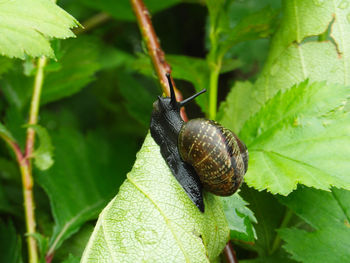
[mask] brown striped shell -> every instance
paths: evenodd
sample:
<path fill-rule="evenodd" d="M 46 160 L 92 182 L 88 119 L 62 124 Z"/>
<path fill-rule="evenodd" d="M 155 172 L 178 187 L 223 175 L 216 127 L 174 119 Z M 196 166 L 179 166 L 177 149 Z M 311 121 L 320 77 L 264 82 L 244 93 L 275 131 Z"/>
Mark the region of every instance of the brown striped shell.
<path fill-rule="evenodd" d="M 193 166 L 203 185 L 206 190 L 220 196 L 228 196 L 233 194 L 239 187 L 243 180 L 243 176 L 246 172 L 248 165 L 248 152 L 244 143 L 232 132 L 213 121 L 204 119 L 193 119 L 183 125 L 178 137 L 178 149 L 182 159 Z"/>

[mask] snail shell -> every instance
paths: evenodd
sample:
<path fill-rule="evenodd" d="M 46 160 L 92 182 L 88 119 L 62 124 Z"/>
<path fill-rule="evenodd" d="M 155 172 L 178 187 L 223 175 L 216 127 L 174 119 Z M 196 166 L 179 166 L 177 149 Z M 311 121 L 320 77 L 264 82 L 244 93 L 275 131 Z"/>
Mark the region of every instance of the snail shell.
<path fill-rule="evenodd" d="M 217 195 L 224 196 L 228 196 L 236 192 L 243 180 L 243 176 L 246 172 L 248 167 L 248 152 L 245 145 L 234 133 L 218 124 L 217 122 L 200 118 L 191 120 L 183 124 L 178 137 L 178 148 L 181 158 L 186 162 L 192 165 L 199 177 L 204 188 L 208 191 Z"/>

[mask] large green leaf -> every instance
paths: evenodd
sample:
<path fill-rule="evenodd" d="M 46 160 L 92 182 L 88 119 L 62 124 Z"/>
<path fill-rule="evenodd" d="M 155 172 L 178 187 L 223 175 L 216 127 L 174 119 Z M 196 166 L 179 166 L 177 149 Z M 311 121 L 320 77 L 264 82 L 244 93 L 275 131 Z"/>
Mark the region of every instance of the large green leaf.
<path fill-rule="evenodd" d="M 205 213 L 201 213 L 188 197 L 180 185 L 171 173 L 160 153 L 159 147 L 148 133 L 132 170 L 128 175 L 128 179 L 122 185 L 118 194 L 101 213 L 94 231 L 83 255 L 82 262 L 116 262 L 120 261 L 127 262 L 141 261 L 154 262 L 208 262 L 217 258 L 228 240 L 229 231 L 222 207 L 218 198 L 208 193 L 204 193 L 205 207 Z"/>
<path fill-rule="evenodd" d="M 50 57 L 55 57 L 50 45 L 48 38 L 66 38 L 75 36 L 69 28 L 78 26 L 78 22 L 71 16 L 51 1 L 47 0 L 15 0 L 11 1 L 3 0 L 0 3 L 0 20 L 2 21 L 0 25 L 0 54 L 3 55 L 24 59 L 26 55 L 36 57 L 44 55 Z"/>
<path fill-rule="evenodd" d="M 276 19 L 278 12 L 270 8 L 264 8 L 255 13 L 252 14 L 245 17 L 236 25 L 232 28 L 228 22 L 228 26 L 221 29 L 221 39 L 220 46 L 222 54 L 226 53 L 231 47 L 240 42 L 261 38 L 266 38 L 274 32 L 277 19 Z"/>
<path fill-rule="evenodd" d="M 248 81 L 243 82 L 237 82 L 233 88 L 232 88 L 227 96 L 225 101 L 220 104 L 220 109 L 217 117 L 219 122 L 224 126 L 229 128 L 233 131 L 238 133 L 241 129 L 245 122 L 252 113 L 253 110 L 250 106 L 256 99 L 254 95 L 254 85 Z"/>
<path fill-rule="evenodd" d="M 308 78 L 312 81 L 321 81 L 325 80 L 329 83 L 336 83 L 348 85 L 350 82 L 349 48 L 350 50 L 350 31 L 348 19 L 348 15 L 350 6 L 341 1 L 328 1 L 297 0 L 293 1 L 283 1 L 283 15 L 281 25 L 272 39 L 269 55 L 263 70 L 258 79 L 250 91 L 252 95 L 233 104 L 228 99 L 226 106 L 221 110 L 227 112 L 226 116 L 229 115 L 240 115 L 239 125 L 226 122 L 228 126 L 238 132 L 242 124 L 250 118 L 263 105 L 280 90 L 284 90 Z M 317 38 L 310 38 L 327 32 L 329 25 L 331 25 L 330 34 L 334 41 L 317 41 Z M 245 94 L 248 90 L 242 89 L 238 86 L 232 93 L 239 97 L 244 98 Z"/>
<path fill-rule="evenodd" d="M 13 263 L 21 263 L 23 262 L 21 252 L 21 240 L 19 236 L 17 235 L 16 230 L 14 226 L 11 222 L 6 223 L 2 221 L 0 221 L 0 234 L 1 232 L 0 239 L 0 262 Z"/>
<path fill-rule="evenodd" d="M 91 0 L 78 0 L 83 4 L 98 10 L 104 11 L 108 13 L 115 18 L 120 20 L 124 20 L 131 21 L 135 20 L 135 16 L 133 13 L 130 2 L 129 0 L 120 0 L 116 1 L 110 0 L 101 0 L 97 1 Z M 145 4 L 152 14 L 154 13 L 170 7 L 182 1 L 180 0 L 169 0 L 165 1 L 153 0 L 144 0 Z"/>
<path fill-rule="evenodd" d="M 348 262 L 350 257 L 350 229 L 349 225 L 350 219 L 350 192 L 345 190 L 334 189 L 330 192 L 321 191 L 309 188 L 301 188 L 284 198 L 281 198 L 281 202 L 286 205 L 291 209 L 299 216 L 312 226 L 313 231 L 308 231 L 296 228 L 286 228 L 279 230 L 280 235 L 286 243 L 284 247 L 297 261 L 310 263 L 323 262 Z"/>
<path fill-rule="evenodd" d="M 349 56 L 350 42 L 346 40 L 350 38 L 350 30 L 347 18 L 349 11 L 349 6 L 342 7 L 341 1 L 326 1 L 298 0 L 296 1 L 284 1 L 283 9 L 284 13 L 281 26 L 272 41 L 271 48 L 267 62 L 263 71 L 259 79 L 256 84 L 256 95 L 261 105 L 270 98 L 279 90 L 284 90 L 295 84 L 308 78 L 313 81 L 318 81 L 327 80 L 328 83 L 338 83 L 347 85 L 350 83 L 349 66 Z M 325 33 L 334 18 L 330 33 L 337 46 L 330 41 L 319 42 L 315 40 L 302 41 L 309 37 Z"/>
<path fill-rule="evenodd" d="M 37 182 L 44 188 L 50 199 L 53 214 L 55 221 L 55 225 L 49 246 L 50 246 L 49 253 L 53 252 L 59 247 L 61 243 L 75 232 L 87 221 L 97 217 L 98 214 L 117 190 L 124 178 L 123 175 L 129 169 L 135 147 L 132 138 L 119 138 L 112 142 L 107 142 L 102 133 L 90 133 L 86 136 L 83 136 L 75 130 L 71 129 L 64 129 L 59 132 L 51 132 L 53 144 L 55 145 L 55 164 L 48 170 L 39 172 L 36 178 Z"/>
<path fill-rule="evenodd" d="M 350 189 L 350 177 L 346 174 L 350 169 L 350 160 L 346 158 L 350 155 L 350 148 L 346 146 L 350 143 L 350 116 L 347 112 L 324 116 L 331 111 L 344 105 L 350 91 L 350 87 L 345 87 L 341 85 L 327 85 L 323 83 L 316 83 L 310 84 L 304 82 L 283 93 L 280 92 L 265 104 L 263 108 L 247 122 L 241 131 L 241 137 L 247 145 L 250 155 L 250 166 L 244 180 L 250 185 L 260 190 L 267 189 L 273 193 L 288 194 L 296 188 L 298 183 L 326 190 L 333 186 Z"/>

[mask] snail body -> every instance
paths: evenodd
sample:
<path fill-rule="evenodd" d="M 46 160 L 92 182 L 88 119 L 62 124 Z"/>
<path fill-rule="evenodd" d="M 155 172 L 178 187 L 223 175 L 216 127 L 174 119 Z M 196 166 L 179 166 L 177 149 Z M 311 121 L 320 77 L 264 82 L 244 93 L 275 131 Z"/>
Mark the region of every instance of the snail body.
<path fill-rule="evenodd" d="M 151 134 L 154 139 L 159 146 L 162 155 L 173 174 L 190 198 L 199 209 L 200 211 L 204 212 L 204 206 L 202 194 L 202 187 L 216 195 L 225 196 L 232 195 L 239 187 L 242 182 L 248 166 L 248 152 L 246 147 L 242 141 L 232 132 L 213 121 L 200 118 L 191 120 L 185 124 L 180 115 L 180 108 L 205 91 L 202 91 L 181 102 L 177 102 L 169 74 L 167 74 L 171 96 L 170 97 L 160 97 L 154 102 L 150 128 Z"/>

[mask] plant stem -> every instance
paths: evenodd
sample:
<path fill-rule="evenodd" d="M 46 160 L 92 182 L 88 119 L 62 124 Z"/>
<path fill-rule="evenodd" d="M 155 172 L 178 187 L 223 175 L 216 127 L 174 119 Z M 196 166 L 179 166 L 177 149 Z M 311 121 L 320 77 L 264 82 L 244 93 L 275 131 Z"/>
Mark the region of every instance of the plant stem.
<path fill-rule="evenodd" d="M 217 104 L 218 84 L 219 78 L 222 62 L 222 56 L 219 55 L 218 48 L 216 25 L 216 21 L 211 21 L 209 39 L 210 39 L 211 47 L 209 54 L 207 56 L 207 60 L 211 71 L 210 75 L 209 86 L 209 119 L 215 120 L 216 116 L 217 108 Z"/>
<path fill-rule="evenodd" d="M 29 120 L 28 124 L 33 125 L 37 123 L 39 107 L 40 105 L 40 99 L 43 82 L 44 76 L 44 68 L 46 64 L 46 57 L 42 57 L 38 59 L 38 61 L 37 70 L 34 83 L 33 95 L 32 96 L 30 111 Z M 35 138 L 35 133 L 34 129 L 28 127 L 27 132 L 26 148 L 25 155 L 26 157 L 30 157 L 33 151 L 34 144 Z"/>
<path fill-rule="evenodd" d="M 220 65 L 216 65 L 213 67 L 212 68 L 210 75 L 209 95 L 209 119 L 215 120 L 216 116 L 217 108 L 217 101 L 218 85 L 219 73 L 220 75 L 221 62 Z"/>
<path fill-rule="evenodd" d="M 224 249 L 224 255 L 227 263 L 238 263 L 238 260 L 236 256 L 236 253 L 232 244 L 229 240 Z"/>
<path fill-rule="evenodd" d="M 281 223 L 280 228 L 282 228 L 286 227 L 289 223 L 293 215 L 293 211 L 288 208 L 287 208 L 283 219 Z M 281 239 L 278 233 L 277 232 L 274 240 L 272 244 L 272 247 L 269 253 L 271 255 L 276 252 L 279 247 L 280 247 Z"/>
<path fill-rule="evenodd" d="M 33 185 L 34 185 L 32 173 L 32 168 L 30 159 L 33 152 L 34 145 L 35 139 L 35 130 L 29 127 L 27 130 L 27 138 L 26 143 L 25 154 L 23 159 L 19 161 L 20 168 L 22 179 L 23 191 L 25 214 L 26 223 L 28 248 L 29 260 L 30 263 L 38 263 L 38 254 L 36 241 L 33 235 L 36 231 L 35 210 L 35 204 L 33 192 Z M 37 71 L 35 78 L 32 97 L 28 124 L 33 125 L 37 124 L 40 102 L 40 97 L 43 83 L 44 75 L 44 68 L 46 64 L 46 57 L 42 57 L 38 59 Z"/>
<path fill-rule="evenodd" d="M 22 179 L 23 187 L 23 194 L 24 200 L 25 214 L 27 234 L 28 249 L 29 257 L 29 263 L 38 263 L 38 257 L 37 246 L 36 241 L 33 235 L 36 231 L 35 230 L 36 226 L 35 215 L 35 205 L 33 193 L 33 180 L 28 159 L 23 159 L 20 165 L 20 170 Z"/>
<path fill-rule="evenodd" d="M 165 54 L 161 47 L 157 36 L 152 23 L 149 12 L 142 0 L 130 0 L 131 4 L 137 20 L 143 39 L 146 44 L 147 49 L 156 73 L 158 77 L 161 87 L 166 96 L 170 96 L 170 92 L 167 79 L 166 77 L 166 73 L 171 73 L 171 67 L 167 62 L 165 58 Z M 182 100 L 182 94 L 176 88 L 174 81 L 171 76 L 177 100 L 180 101 Z M 187 117 L 183 107 L 180 112 L 183 119 L 187 122 Z"/>

